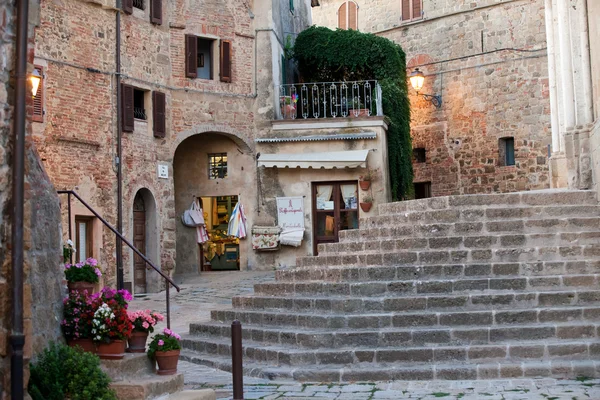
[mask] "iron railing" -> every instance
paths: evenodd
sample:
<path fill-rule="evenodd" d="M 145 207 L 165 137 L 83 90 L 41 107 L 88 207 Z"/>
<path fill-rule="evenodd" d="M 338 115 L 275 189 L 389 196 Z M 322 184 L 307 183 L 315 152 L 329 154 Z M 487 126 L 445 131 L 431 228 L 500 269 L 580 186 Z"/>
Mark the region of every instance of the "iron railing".
<path fill-rule="evenodd" d="M 144 6 L 145 1 L 143 0 L 133 0 L 133 7 L 143 10 L 145 9 L 145 4 Z"/>
<path fill-rule="evenodd" d="M 134 107 L 134 117 L 138 119 L 145 120 L 147 119 L 146 112 L 147 111 L 143 108 Z"/>
<path fill-rule="evenodd" d="M 57 194 L 67 194 L 68 198 L 68 219 L 69 223 L 68 225 L 69 237 L 72 241 L 71 196 L 73 196 L 78 200 L 96 217 L 109 229 L 140 257 L 148 265 L 156 271 L 165 280 L 166 292 L 166 302 L 167 328 L 170 328 L 170 285 L 172 285 L 179 293 L 180 289 L 171 278 L 166 275 L 158 268 L 143 254 L 109 223 L 103 218 L 74 191 L 70 190 L 58 190 Z"/>
<path fill-rule="evenodd" d="M 287 84 L 276 87 L 279 97 L 276 112 L 277 119 L 339 118 L 356 117 L 383 116 L 381 98 L 381 88 L 376 80 L 354 81 Z"/>

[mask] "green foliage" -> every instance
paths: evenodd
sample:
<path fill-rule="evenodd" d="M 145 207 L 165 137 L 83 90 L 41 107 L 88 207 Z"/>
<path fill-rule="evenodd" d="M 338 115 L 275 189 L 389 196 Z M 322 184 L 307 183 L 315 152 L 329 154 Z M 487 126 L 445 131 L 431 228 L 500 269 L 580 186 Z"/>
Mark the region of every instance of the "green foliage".
<path fill-rule="evenodd" d="M 51 343 L 49 347 L 40 356 L 38 361 L 31 365 L 31 375 L 28 390 L 33 400 L 87 400 L 91 399 L 100 400 L 117 400 L 116 394 L 109 388 L 110 378 L 101 370 L 99 358 L 95 355 L 84 352 L 79 348 L 72 348 L 65 345 Z"/>
<path fill-rule="evenodd" d="M 378 80 L 382 90 L 382 97 L 383 112 L 389 119 L 388 140 L 389 170 L 392 187 L 393 200 L 403 199 L 411 195 L 413 174 L 412 165 L 412 147 L 410 135 L 410 103 L 408 97 L 405 54 L 400 46 L 385 38 L 352 30 L 331 30 L 327 28 L 313 26 L 300 33 L 296 40 L 293 53 L 305 82 L 320 82 Z"/>

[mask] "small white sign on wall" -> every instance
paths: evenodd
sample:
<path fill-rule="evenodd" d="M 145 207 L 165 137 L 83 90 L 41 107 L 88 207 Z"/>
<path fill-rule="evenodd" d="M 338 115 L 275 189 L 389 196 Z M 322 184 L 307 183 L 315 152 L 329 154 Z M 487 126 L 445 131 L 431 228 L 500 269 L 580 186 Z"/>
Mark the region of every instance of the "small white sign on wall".
<path fill-rule="evenodd" d="M 304 230 L 304 220 L 303 197 L 277 197 L 278 224 L 283 230 L 296 229 Z"/>
<path fill-rule="evenodd" d="M 168 169 L 168 165 L 164 164 L 159 164 L 158 167 L 158 178 L 168 179 L 169 178 Z"/>

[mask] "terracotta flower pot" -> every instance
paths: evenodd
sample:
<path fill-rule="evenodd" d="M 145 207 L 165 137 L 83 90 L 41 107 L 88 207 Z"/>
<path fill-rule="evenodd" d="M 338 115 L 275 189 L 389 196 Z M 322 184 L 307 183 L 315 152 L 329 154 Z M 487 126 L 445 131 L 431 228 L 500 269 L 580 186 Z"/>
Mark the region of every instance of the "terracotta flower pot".
<path fill-rule="evenodd" d="M 126 344 L 124 340 L 112 340 L 108 343 L 102 342 L 97 343 L 97 352 L 98 356 L 102 359 L 107 359 L 111 360 L 122 359 L 125 355 L 125 344 Z"/>
<path fill-rule="evenodd" d="M 365 212 L 369 212 L 372 207 L 373 203 L 365 203 L 361 202 L 360 204 L 361 210 Z"/>
<path fill-rule="evenodd" d="M 148 332 L 143 332 L 133 331 L 128 341 L 129 346 L 128 351 L 132 353 L 144 353 L 146 350 L 145 346 L 147 341 Z"/>
<path fill-rule="evenodd" d="M 354 118 L 365 117 L 369 116 L 369 109 L 350 109 L 349 112 L 349 117 Z"/>
<path fill-rule="evenodd" d="M 361 190 L 366 191 L 369 189 L 371 185 L 371 181 L 359 181 L 359 185 L 361 189 Z"/>
<path fill-rule="evenodd" d="M 80 282 L 68 282 L 68 284 L 67 284 L 69 292 L 74 290 L 80 292 L 84 292 L 82 291 L 87 290 L 89 295 L 95 293 L 96 285 L 97 284 L 93 283 L 78 281 Z"/>
<path fill-rule="evenodd" d="M 156 351 L 154 356 L 158 365 L 157 375 L 171 375 L 176 374 L 177 370 L 177 366 L 180 353 L 180 350 L 173 350 L 169 351 Z"/>
<path fill-rule="evenodd" d="M 281 111 L 284 119 L 295 119 L 296 115 L 296 107 L 290 104 L 286 104 L 282 106 Z"/>
<path fill-rule="evenodd" d="M 96 354 L 96 346 L 92 339 L 69 339 L 67 342 L 70 347 L 80 347 L 83 351 L 88 352 L 95 354 Z"/>

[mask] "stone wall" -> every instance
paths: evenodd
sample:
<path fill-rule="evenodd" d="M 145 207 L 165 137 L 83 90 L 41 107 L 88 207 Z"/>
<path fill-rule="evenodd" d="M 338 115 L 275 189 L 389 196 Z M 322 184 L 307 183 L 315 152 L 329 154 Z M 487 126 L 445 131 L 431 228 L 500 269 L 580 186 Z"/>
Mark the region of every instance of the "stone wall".
<path fill-rule="evenodd" d="M 59 202 L 54 188 L 44 170 L 35 147 L 31 139 L 31 126 L 28 122 L 26 139 L 24 225 L 24 271 L 25 275 L 24 296 L 24 329 L 26 336 L 24 352 L 26 364 L 52 340 L 57 340 L 61 336 L 59 323 L 62 310 L 62 297 L 65 291 L 62 285 L 63 276 L 60 260 L 61 255 Z M 11 332 L 12 291 L 11 280 L 12 273 L 10 245 L 11 239 L 11 208 L 12 152 L 15 48 L 16 30 L 16 8 L 13 2 L 1 0 L 0 7 L 3 11 L 3 17 L 0 21 L 0 70 L 0 212 L 3 223 L 3 228 L 0 233 L 0 399 L 8 399 L 10 395 L 10 349 L 9 336 Z M 39 2 L 30 1 L 30 46 L 33 46 L 33 26 L 37 21 Z M 33 51 L 29 51 L 29 68 L 32 68 Z M 25 370 L 25 386 L 29 375 Z M 31 112 L 30 101 L 27 112 Z"/>

